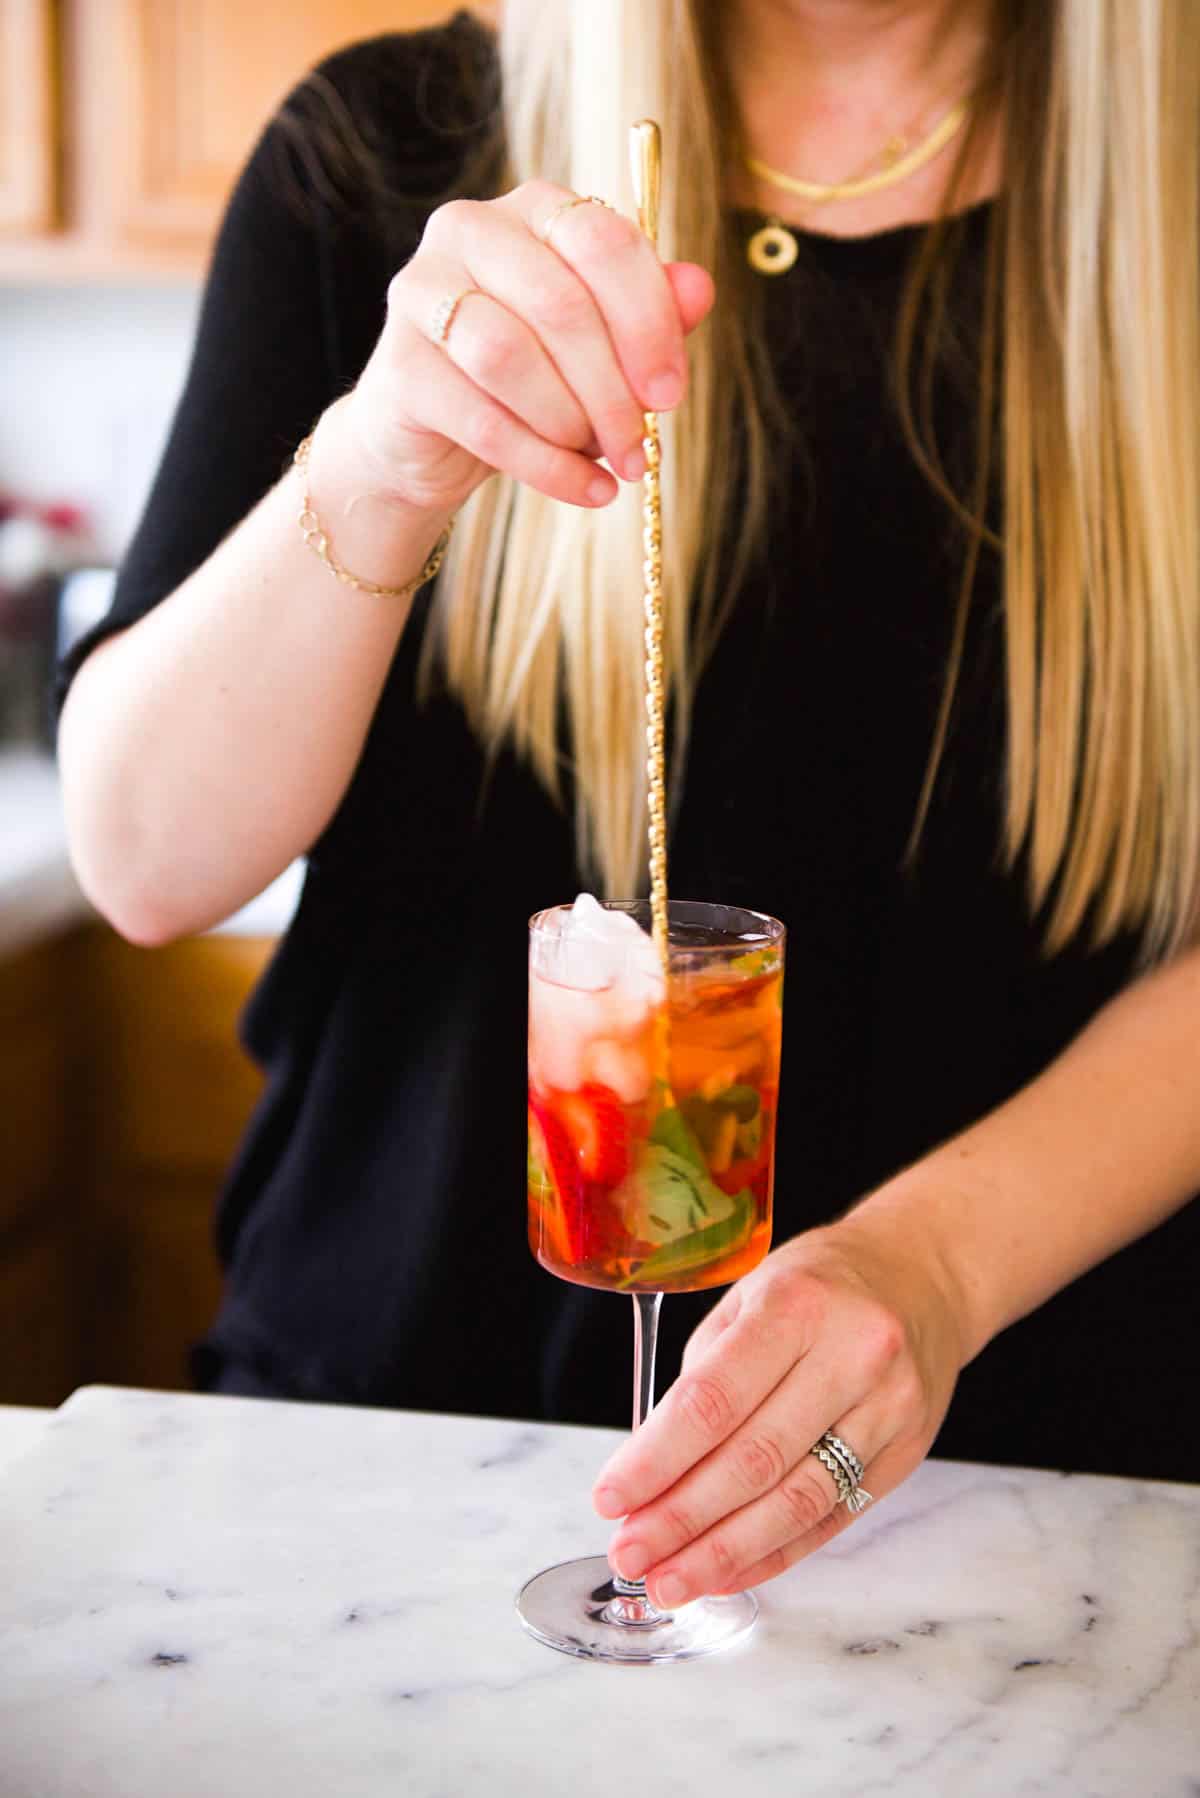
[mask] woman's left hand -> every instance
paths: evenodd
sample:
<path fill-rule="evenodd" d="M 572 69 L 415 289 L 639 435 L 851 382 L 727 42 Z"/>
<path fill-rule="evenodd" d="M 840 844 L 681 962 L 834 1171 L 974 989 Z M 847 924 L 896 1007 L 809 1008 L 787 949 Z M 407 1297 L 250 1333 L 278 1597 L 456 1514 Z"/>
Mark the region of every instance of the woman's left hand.
<path fill-rule="evenodd" d="M 626 1579 L 646 1577 L 650 1598 L 666 1609 L 698 1596 L 738 1591 L 770 1579 L 828 1541 L 853 1521 L 825 1467 L 809 1452 L 826 1430 L 842 1437 L 866 1465 L 862 1483 L 877 1502 L 900 1483 L 924 1458 L 943 1420 L 963 1359 L 964 1330 L 955 1290 L 931 1244 L 917 1242 L 885 1212 L 872 1220 L 870 1202 L 837 1223 L 791 1240 L 732 1288 L 692 1334 L 679 1378 L 641 1429 L 608 1461 L 592 1494 L 599 1515 L 625 1518 L 608 1551 L 611 1564 Z"/>

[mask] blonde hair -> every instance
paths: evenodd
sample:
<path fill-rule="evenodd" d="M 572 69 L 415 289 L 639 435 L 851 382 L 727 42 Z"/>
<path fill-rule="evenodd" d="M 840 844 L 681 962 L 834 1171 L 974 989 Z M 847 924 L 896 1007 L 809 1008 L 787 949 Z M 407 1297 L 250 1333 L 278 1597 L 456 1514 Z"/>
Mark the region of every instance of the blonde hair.
<path fill-rule="evenodd" d="M 1086 927 L 1096 942 L 1135 928 L 1156 955 L 1176 947 L 1195 924 L 1200 900 L 1200 47 L 1188 0 L 1012 0 L 995 54 L 1007 130 L 1005 198 L 996 211 L 991 310 L 1004 355 L 995 400 L 1002 428 L 1008 735 L 1004 852 L 1026 866 L 1031 910 L 1044 909 L 1050 950 Z M 713 268 L 724 303 L 691 342 L 692 386 L 684 417 L 665 417 L 664 535 L 669 552 L 666 657 L 678 752 L 683 750 L 695 677 L 765 520 L 773 428 L 745 273 L 732 259 L 720 209 L 732 113 L 712 40 L 716 11 L 702 0 L 506 1 L 501 41 L 508 178 L 545 177 L 630 208 L 627 123 L 647 113 L 663 122 L 665 155 L 660 250 Z M 637 892 L 645 871 L 640 513 L 633 489 L 601 513 L 583 513 L 497 477 L 469 502 L 439 594 L 435 652 L 485 744 L 513 743 L 553 794 L 562 790 L 560 707 L 566 705 L 580 860 L 618 897 Z M 916 829 L 936 777 L 962 646 L 962 610 Z M 984 336 L 980 445 L 989 440 L 992 351 Z M 982 479 L 967 503 L 977 552 L 987 491 Z M 940 485 L 936 462 L 906 410 L 915 451 Z M 737 482 L 742 503 L 737 522 L 717 502 Z M 932 281 L 925 256 L 909 295 Z"/>

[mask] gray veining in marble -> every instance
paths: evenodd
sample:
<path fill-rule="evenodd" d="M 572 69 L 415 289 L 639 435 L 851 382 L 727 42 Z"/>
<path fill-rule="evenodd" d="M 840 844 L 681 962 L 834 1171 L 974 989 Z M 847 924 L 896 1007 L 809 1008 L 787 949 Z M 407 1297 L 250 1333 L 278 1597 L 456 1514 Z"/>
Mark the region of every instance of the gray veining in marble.
<path fill-rule="evenodd" d="M 1196 1798 L 1200 1791 L 1200 1491 L 1190 1488 L 931 1463 L 832 1546 L 764 1589 L 757 1636 L 726 1656 L 669 1668 L 615 1669 L 558 1656 L 522 1635 L 512 1608 L 517 1586 L 540 1565 L 604 1547 L 608 1528 L 589 1512 L 587 1487 L 616 1437 L 583 1429 L 95 1389 L 77 1393 L 0 1482 L 0 1791 L 4 1798 L 378 1798 L 457 1798 L 477 1794 L 758 1798 L 762 1795 L 1061 1794 L 1074 1798 Z"/>

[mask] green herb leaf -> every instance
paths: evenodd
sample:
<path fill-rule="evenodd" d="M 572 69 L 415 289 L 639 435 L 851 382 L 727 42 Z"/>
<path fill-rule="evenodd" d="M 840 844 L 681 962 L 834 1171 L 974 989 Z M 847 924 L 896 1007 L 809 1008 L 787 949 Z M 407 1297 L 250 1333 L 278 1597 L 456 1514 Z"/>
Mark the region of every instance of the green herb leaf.
<path fill-rule="evenodd" d="M 705 1158 L 711 1153 L 720 1119 L 720 1114 L 708 1101 L 698 1094 L 694 1094 L 680 1100 L 679 1109 L 682 1117 Z"/>
<path fill-rule="evenodd" d="M 527 1141 L 527 1185 L 538 1197 L 543 1198 L 553 1195 L 553 1185 L 543 1164 L 530 1132 Z"/>
<path fill-rule="evenodd" d="M 740 1124 L 747 1124 L 758 1115 L 760 1107 L 760 1098 L 757 1089 L 752 1086 L 744 1084 L 735 1084 L 718 1093 L 711 1102 L 719 1108 L 732 1111 Z"/>
<path fill-rule="evenodd" d="M 707 1178 L 707 1166 L 703 1150 L 682 1111 L 673 1105 L 663 1109 L 659 1114 L 650 1133 L 649 1143 L 663 1147 L 689 1163 Z"/>
<path fill-rule="evenodd" d="M 693 1163 L 660 1144 L 648 1143 L 636 1166 L 623 1187 L 619 1203 L 629 1233 L 651 1243 L 664 1243 L 688 1236 L 709 1223 L 725 1218 L 733 1207 L 733 1201 Z"/>
<path fill-rule="evenodd" d="M 759 950 L 750 951 L 734 958 L 728 964 L 731 970 L 748 977 L 756 977 L 775 971 L 778 966 L 778 951 L 774 948 L 764 948 Z"/>
<path fill-rule="evenodd" d="M 738 1124 L 736 1140 L 736 1153 L 739 1158 L 753 1160 L 757 1157 L 761 1149 L 763 1126 L 762 1114 L 758 1112 L 751 1120 Z"/>
<path fill-rule="evenodd" d="M 666 1244 L 633 1269 L 621 1284 L 622 1289 L 635 1285 L 653 1287 L 656 1283 L 698 1270 L 741 1249 L 749 1241 L 758 1211 L 750 1189 L 744 1189 L 731 1202 L 733 1208 L 728 1216 L 686 1236 Z"/>

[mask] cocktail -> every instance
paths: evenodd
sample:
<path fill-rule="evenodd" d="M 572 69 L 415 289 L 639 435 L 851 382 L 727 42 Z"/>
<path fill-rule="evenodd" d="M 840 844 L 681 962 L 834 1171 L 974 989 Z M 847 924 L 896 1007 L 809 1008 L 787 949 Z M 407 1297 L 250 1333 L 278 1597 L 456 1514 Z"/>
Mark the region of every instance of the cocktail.
<path fill-rule="evenodd" d="M 538 913 L 530 926 L 528 1221 L 530 1246 L 542 1266 L 562 1279 L 635 1297 L 634 1429 L 652 1407 L 655 1333 L 662 1294 L 726 1284 L 752 1269 L 768 1251 L 781 1043 L 784 929 L 775 919 L 737 908 L 684 901 L 669 902 L 667 966 L 650 934 L 650 902 L 602 906 L 585 894 L 573 904 Z M 591 1557 L 549 1569 L 526 1584 L 517 1606 L 527 1630 L 554 1646 L 593 1658 L 641 1661 L 687 1658 L 724 1646 L 751 1628 L 758 1608 L 751 1594 L 698 1600 L 671 1615 L 655 1609 L 643 1583 L 613 1576 L 604 1557 Z"/>

